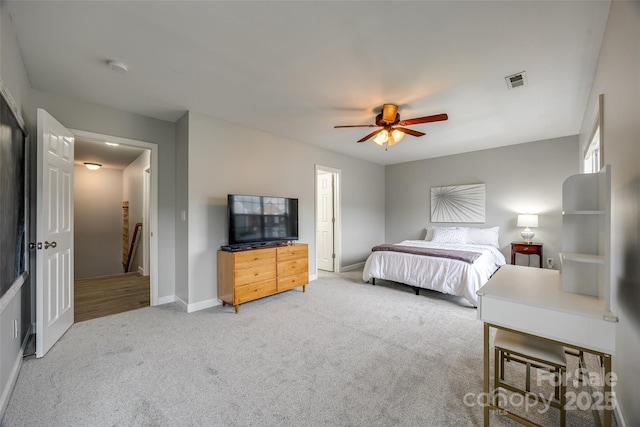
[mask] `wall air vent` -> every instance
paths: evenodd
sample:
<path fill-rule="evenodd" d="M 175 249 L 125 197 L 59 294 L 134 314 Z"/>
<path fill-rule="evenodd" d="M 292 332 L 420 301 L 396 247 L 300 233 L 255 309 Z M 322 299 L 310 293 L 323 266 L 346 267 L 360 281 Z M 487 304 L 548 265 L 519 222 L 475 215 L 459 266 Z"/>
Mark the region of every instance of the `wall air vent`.
<path fill-rule="evenodd" d="M 509 89 L 511 89 L 526 85 L 527 81 L 526 72 L 522 71 L 524 72 L 522 72 L 505 77 L 505 80 Z"/>

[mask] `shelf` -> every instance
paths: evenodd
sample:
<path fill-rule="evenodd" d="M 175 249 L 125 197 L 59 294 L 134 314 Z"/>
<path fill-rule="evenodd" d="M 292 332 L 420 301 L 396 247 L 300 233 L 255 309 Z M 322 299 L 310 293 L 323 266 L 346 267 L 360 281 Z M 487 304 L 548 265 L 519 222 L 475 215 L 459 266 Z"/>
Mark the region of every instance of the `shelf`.
<path fill-rule="evenodd" d="M 563 291 L 595 297 L 602 300 L 606 309 L 610 309 L 610 235 L 611 225 L 610 214 L 611 198 L 610 194 L 611 184 L 611 166 L 607 165 L 597 173 L 572 175 L 564 181 L 562 195 L 562 247 L 565 252 L 560 254 L 562 274 L 562 287 Z"/>
<path fill-rule="evenodd" d="M 561 255 L 564 261 L 570 261 L 597 264 L 604 264 L 605 260 L 605 255 L 599 255 L 580 253 L 562 253 Z"/>

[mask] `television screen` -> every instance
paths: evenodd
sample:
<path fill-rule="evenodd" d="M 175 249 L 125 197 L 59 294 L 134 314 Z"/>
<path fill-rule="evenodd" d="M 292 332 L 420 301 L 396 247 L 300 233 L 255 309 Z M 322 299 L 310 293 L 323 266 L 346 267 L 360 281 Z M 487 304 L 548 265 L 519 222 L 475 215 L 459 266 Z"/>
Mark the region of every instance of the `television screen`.
<path fill-rule="evenodd" d="M 233 245 L 273 243 L 298 240 L 298 199 L 293 198 L 245 195 L 237 195 L 229 194 L 228 199 L 228 213 L 229 245 Z"/>

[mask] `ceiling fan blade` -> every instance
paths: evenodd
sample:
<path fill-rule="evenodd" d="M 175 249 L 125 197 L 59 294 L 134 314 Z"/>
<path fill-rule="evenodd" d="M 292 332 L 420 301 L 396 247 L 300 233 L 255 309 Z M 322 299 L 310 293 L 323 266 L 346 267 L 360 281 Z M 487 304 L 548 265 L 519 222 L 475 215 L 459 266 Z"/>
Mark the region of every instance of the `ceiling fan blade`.
<path fill-rule="evenodd" d="M 422 132 L 421 132 L 406 128 L 400 127 L 395 127 L 394 129 L 400 130 L 406 134 L 416 137 L 424 136 L 426 134 Z"/>
<path fill-rule="evenodd" d="M 361 139 L 356 142 L 360 143 L 363 142 L 373 137 L 379 133 L 385 130 L 384 128 L 375 131 L 367 135 Z"/>
<path fill-rule="evenodd" d="M 362 127 L 377 127 L 378 125 L 373 124 L 369 124 L 367 125 L 338 125 L 333 127 L 336 128 L 345 128 Z"/>
<path fill-rule="evenodd" d="M 437 115 L 427 116 L 404 120 L 401 120 L 397 125 L 404 126 L 432 122 L 443 121 L 448 119 L 448 114 L 439 114 Z"/>

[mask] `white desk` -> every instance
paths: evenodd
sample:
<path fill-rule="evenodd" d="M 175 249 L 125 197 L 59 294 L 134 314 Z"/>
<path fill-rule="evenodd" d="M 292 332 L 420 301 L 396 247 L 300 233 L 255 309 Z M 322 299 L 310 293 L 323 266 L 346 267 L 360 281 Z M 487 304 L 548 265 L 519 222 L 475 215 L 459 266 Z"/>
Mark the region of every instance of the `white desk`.
<path fill-rule="evenodd" d="M 484 322 L 484 387 L 485 397 L 489 392 L 489 332 L 491 327 L 508 330 L 513 332 L 545 339 L 573 349 L 601 356 L 604 362 L 605 378 L 609 378 L 611 367 L 611 357 L 615 351 L 615 328 L 617 319 L 609 310 L 605 309 L 604 300 L 593 297 L 563 291 L 559 272 L 555 270 L 542 269 L 513 265 L 504 265 L 494 275 L 478 292 L 478 318 Z M 484 407 L 484 425 L 489 426 L 489 411 L 496 408 L 489 404 Z M 604 411 L 604 423 L 606 427 L 611 427 L 611 408 Z M 611 395 L 611 383 L 605 382 L 605 395 Z"/>

